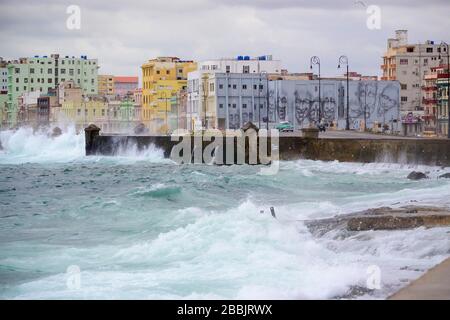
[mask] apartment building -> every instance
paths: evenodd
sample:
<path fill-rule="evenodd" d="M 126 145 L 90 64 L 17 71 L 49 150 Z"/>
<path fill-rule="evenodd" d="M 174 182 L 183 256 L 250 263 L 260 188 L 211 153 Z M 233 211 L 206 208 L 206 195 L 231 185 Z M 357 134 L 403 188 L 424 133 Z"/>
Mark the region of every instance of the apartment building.
<path fill-rule="evenodd" d="M 218 123 L 216 117 L 215 111 L 209 106 L 207 96 L 213 91 L 211 86 L 214 86 L 211 81 L 215 81 L 215 74 L 230 74 L 230 77 L 236 77 L 240 74 L 244 75 L 243 78 L 250 79 L 266 80 L 270 77 L 280 77 L 284 71 L 280 60 L 274 60 L 272 55 L 266 55 L 253 58 L 249 56 L 239 56 L 235 58 L 224 58 L 199 62 L 197 70 L 188 74 L 189 89 L 187 93 L 186 106 L 182 107 L 186 109 L 186 113 L 191 115 L 186 126 L 191 130 L 197 130 L 203 127 L 230 127 L 225 123 Z M 245 84 L 252 87 L 255 84 Z"/>
<path fill-rule="evenodd" d="M 97 59 L 88 59 L 86 55 L 79 58 L 66 56 L 61 58 L 59 54 L 52 54 L 50 57 L 46 56 L 36 56 L 32 58 L 22 58 L 12 61 L 8 65 L 8 83 L 7 120 L 10 127 L 17 125 L 17 111 L 18 103 L 17 99 L 22 93 L 38 91 L 45 95 L 49 90 L 57 88 L 59 83 L 71 80 L 82 88 L 84 95 L 96 95 L 98 92 L 98 63 Z"/>
<path fill-rule="evenodd" d="M 404 135 L 413 135 L 420 134 L 424 128 L 423 120 L 425 113 L 425 107 L 423 101 L 423 80 L 425 76 L 431 74 L 433 68 L 437 67 L 442 63 L 442 59 L 438 59 L 441 53 L 446 55 L 447 48 L 439 43 L 430 40 L 420 43 L 410 44 L 408 41 L 408 30 L 396 30 L 395 37 L 387 40 L 387 50 L 383 57 L 383 63 L 381 66 L 383 73 L 382 80 L 395 80 L 399 81 L 401 88 L 400 92 L 402 121 L 402 131 Z"/>
<path fill-rule="evenodd" d="M 0 57 L 0 129 L 4 127 L 6 123 L 7 108 L 6 108 L 8 96 L 7 97 L 8 87 L 7 80 L 8 82 L 8 76 L 7 61 L 3 60 L 4 59 Z"/>
<path fill-rule="evenodd" d="M 114 88 L 114 76 L 112 75 L 98 75 L 98 94 L 102 96 L 111 96 L 115 95 Z"/>
<path fill-rule="evenodd" d="M 444 136 L 448 137 L 449 127 L 449 111 L 450 113 L 449 105 L 449 92 L 448 87 L 449 79 L 450 65 L 446 64 L 436 68 L 437 77 L 436 81 L 438 102 L 437 100 L 437 131 L 438 135 Z"/>
<path fill-rule="evenodd" d="M 138 88 L 139 84 L 139 78 L 136 76 L 115 76 L 114 79 L 114 94 L 118 96 L 123 97 L 130 95 L 133 95 L 134 91 Z"/>
<path fill-rule="evenodd" d="M 197 64 L 191 60 L 186 61 L 176 57 L 158 57 L 158 58 L 150 60 L 142 65 L 142 77 L 143 81 L 142 96 L 142 116 L 144 124 L 154 133 L 166 133 L 168 130 L 168 115 L 171 111 L 171 105 L 170 101 L 171 97 L 187 87 L 187 79 L 188 73 L 197 69 Z"/>

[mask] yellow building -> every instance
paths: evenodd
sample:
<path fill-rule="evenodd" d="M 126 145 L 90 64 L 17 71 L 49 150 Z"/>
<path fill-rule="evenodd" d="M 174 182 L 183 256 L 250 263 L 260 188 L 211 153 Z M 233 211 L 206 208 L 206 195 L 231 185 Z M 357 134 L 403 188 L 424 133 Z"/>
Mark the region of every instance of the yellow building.
<path fill-rule="evenodd" d="M 108 114 L 108 103 L 104 101 L 100 100 L 88 100 L 90 101 L 79 102 L 69 101 L 62 103 L 61 108 L 59 115 L 59 121 L 66 121 L 75 124 L 77 129 L 81 129 L 85 127 L 91 123 L 95 123 L 97 125 L 102 128 L 104 124 L 108 123 L 111 115 Z"/>
<path fill-rule="evenodd" d="M 187 74 L 196 70 L 197 64 L 192 61 L 183 61 L 176 57 L 160 57 L 150 60 L 142 66 L 143 83 L 142 98 L 142 119 L 152 132 L 157 133 L 167 133 L 167 123 L 171 109 L 171 100 L 172 96 L 176 96 L 180 91 L 186 89 L 187 85 Z"/>
<path fill-rule="evenodd" d="M 114 76 L 112 75 L 98 75 L 98 94 L 103 96 L 108 95 L 114 95 Z"/>

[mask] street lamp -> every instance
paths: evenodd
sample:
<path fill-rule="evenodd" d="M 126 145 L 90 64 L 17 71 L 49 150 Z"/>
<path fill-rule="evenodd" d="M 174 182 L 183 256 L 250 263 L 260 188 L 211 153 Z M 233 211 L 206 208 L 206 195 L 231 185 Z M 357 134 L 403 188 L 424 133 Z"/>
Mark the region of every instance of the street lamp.
<path fill-rule="evenodd" d="M 345 64 L 346 66 L 346 82 L 347 86 L 346 93 L 346 104 L 347 102 L 346 111 L 346 130 L 350 130 L 349 111 L 349 70 L 348 57 L 344 55 L 342 55 L 341 57 L 340 55 L 338 69 L 340 69 L 342 64 Z"/>
<path fill-rule="evenodd" d="M 318 56 L 312 56 L 310 62 L 310 69 L 313 69 L 313 65 L 318 65 L 318 70 L 319 92 L 318 90 L 319 96 L 319 100 L 318 119 L 318 124 L 322 123 L 321 122 L 321 77 L 320 60 Z"/>
<path fill-rule="evenodd" d="M 447 103 L 448 129 L 448 137 L 450 140 L 450 57 L 449 46 L 446 42 L 442 41 L 440 45 L 439 59 L 441 60 L 441 56 L 443 46 L 444 47 L 446 48 L 447 58 Z M 441 100 L 443 103 L 443 98 L 441 95 Z M 445 72 L 445 67 L 444 70 Z"/>

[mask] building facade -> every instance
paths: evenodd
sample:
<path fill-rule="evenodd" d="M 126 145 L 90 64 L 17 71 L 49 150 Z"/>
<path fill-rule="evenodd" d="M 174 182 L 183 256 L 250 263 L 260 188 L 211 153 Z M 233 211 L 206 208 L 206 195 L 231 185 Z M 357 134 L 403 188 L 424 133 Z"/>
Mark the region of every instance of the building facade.
<path fill-rule="evenodd" d="M 124 97 L 128 95 L 133 95 L 135 90 L 138 88 L 139 84 L 139 78 L 136 76 L 115 76 L 114 79 L 114 94 L 121 97 Z"/>
<path fill-rule="evenodd" d="M 450 66 L 444 65 L 436 69 L 437 77 L 436 83 L 437 87 L 438 96 L 437 107 L 437 131 L 438 135 L 444 136 L 448 136 L 449 128 L 448 124 L 449 118 L 449 102 L 448 79 L 450 70 Z"/>
<path fill-rule="evenodd" d="M 54 54 L 49 57 L 48 56 L 28 58 L 23 58 L 13 61 L 8 64 L 8 85 L 7 120 L 10 127 L 17 125 L 18 98 L 22 93 L 38 91 L 44 94 L 57 87 L 60 82 L 71 80 L 81 87 L 84 95 L 96 95 L 98 92 L 98 85 L 97 81 L 98 71 L 98 63 L 96 59 L 88 59 L 86 55 L 79 58 L 66 56 L 61 58 L 58 54 Z"/>
<path fill-rule="evenodd" d="M 438 102 L 437 73 L 437 67 L 432 67 L 429 74 L 424 75 L 423 83 L 422 87 L 422 91 L 424 110 L 423 122 L 424 126 L 423 131 L 426 134 L 438 134 L 437 121 Z"/>
<path fill-rule="evenodd" d="M 198 69 L 188 75 L 189 88 L 187 92 L 187 101 L 185 114 L 189 114 L 186 125 L 189 130 L 198 130 L 203 127 L 227 127 L 226 123 L 218 122 L 215 108 L 210 106 L 213 104 L 211 100 L 216 88 L 214 83 L 216 80 L 215 74 L 229 74 L 231 78 L 236 77 L 241 73 L 243 81 L 250 81 L 247 79 L 262 79 L 274 78 L 281 79 L 288 76 L 287 71 L 282 69 L 282 64 L 280 60 L 274 60 L 270 55 L 253 58 L 246 56 L 239 56 L 236 58 L 228 58 L 199 62 Z M 232 91 L 237 84 L 233 84 L 229 89 Z M 246 86 L 253 87 L 255 84 L 246 83 Z M 302 74 L 301 77 L 309 76 L 309 74 Z M 259 91 L 259 96 L 264 93 Z M 290 76 L 295 78 L 295 75 Z M 262 88 L 265 85 L 261 84 Z"/>
<path fill-rule="evenodd" d="M 142 119 L 145 125 L 154 133 L 166 133 L 168 130 L 168 114 L 171 113 L 171 98 L 180 91 L 186 89 L 187 85 L 187 74 L 197 69 L 197 64 L 192 61 L 185 61 L 175 57 L 160 57 L 150 60 L 142 66 L 142 77 L 143 81 L 142 96 Z"/>
<path fill-rule="evenodd" d="M 383 57 L 383 63 L 381 66 L 383 73 L 382 80 L 396 80 L 400 82 L 401 89 L 400 94 L 402 121 L 402 131 L 404 135 L 413 135 L 420 134 L 424 128 L 423 120 L 425 113 L 424 98 L 422 89 L 424 76 L 431 74 L 431 69 L 439 66 L 442 62 L 439 56 L 441 52 L 446 55 L 446 48 L 433 41 L 427 41 L 423 43 L 412 44 L 408 43 L 408 34 L 407 30 L 397 30 L 395 38 L 388 39 L 387 44 L 387 50 Z"/>
<path fill-rule="evenodd" d="M 114 88 L 114 76 L 112 75 L 98 75 L 98 94 L 102 96 L 111 96 L 115 95 Z"/>
<path fill-rule="evenodd" d="M 228 129 L 236 129 L 242 127 L 246 122 L 250 121 L 260 128 L 273 128 L 281 122 L 290 122 L 296 130 L 322 122 L 336 129 L 345 129 L 346 121 L 346 80 L 321 80 L 321 96 L 319 100 L 319 82 L 315 80 L 268 80 L 267 75 L 251 74 L 238 74 L 216 73 L 208 76 L 206 86 L 207 90 L 205 95 L 194 95 L 195 91 L 199 91 L 199 86 L 193 81 L 189 83 L 188 90 L 191 100 L 187 102 L 187 130 L 199 130 L 205 123 L 207 128 Z M 378 132 L 385 131 L 396 134 L 399 130 L 399 98 L 400 86 L 397 81 L 368 81 L 351 81 L 349 88 L 349 119 L 351 129 L 360 130 L 366 129 Z M 205 108 L 199 108 L 201 99 Z M 189 123 L 193 121 L 194 125 L 189 128 Z"/>

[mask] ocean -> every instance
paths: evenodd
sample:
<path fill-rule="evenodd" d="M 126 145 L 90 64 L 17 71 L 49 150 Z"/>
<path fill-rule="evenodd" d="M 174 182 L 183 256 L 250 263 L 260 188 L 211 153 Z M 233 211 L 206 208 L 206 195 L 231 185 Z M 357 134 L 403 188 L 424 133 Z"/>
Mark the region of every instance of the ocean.
<path fill-rule="evenodd" d="M 21 128 L 17 131 L 1 131 L 0 136 L 3 149 L 0 153 L 0 299 L 340 299 L 384 299 L 450 255 L 450 228 L 419 229 L 399 231 L 372 231 L 353 233 L 336 230 L 319 237 L 313 236 L 304 225 L 305 220 L 323 218 L 383 206 L 395 207 L 412 204 L 450 206 L 450 179 L 437 179 L 440 174 L 450 172 L 450 168 L 381 163 L 365 164 L 302 160 L 281 162 L 279 173 L 271 176 L 261 175 L 259 166 L 178 165 L 163 157 L 162 151 L 152 147 L 142 152 L 130 149 L 115 157 L 84 156 L 84 135 L 77 135 L 73 128 L 67 128 L 60 137 L 50 138 L 48 132 Z M 380 287 L 365 291 L 374 266 L 379 269 Z M 431 177 L 427 180 L 411 181 L 405 177 L 413 170 L 425 171 Z M 270 207 L 275 207 L 276 219 L 270 214 Z"/>

